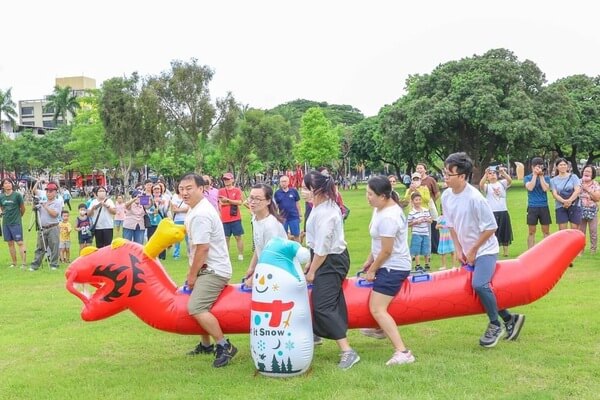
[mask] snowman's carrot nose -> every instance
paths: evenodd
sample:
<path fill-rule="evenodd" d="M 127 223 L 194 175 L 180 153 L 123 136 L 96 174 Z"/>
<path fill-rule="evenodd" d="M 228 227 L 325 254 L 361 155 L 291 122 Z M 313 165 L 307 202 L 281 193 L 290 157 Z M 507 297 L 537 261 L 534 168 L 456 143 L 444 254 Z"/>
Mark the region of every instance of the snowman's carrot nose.
<path fill-rule="evenodd" d="M 259 284 L 262 285 L 264 285 L 265 281 L 265 279 L 264 275 L 262 275 L 259 280 Z"/>

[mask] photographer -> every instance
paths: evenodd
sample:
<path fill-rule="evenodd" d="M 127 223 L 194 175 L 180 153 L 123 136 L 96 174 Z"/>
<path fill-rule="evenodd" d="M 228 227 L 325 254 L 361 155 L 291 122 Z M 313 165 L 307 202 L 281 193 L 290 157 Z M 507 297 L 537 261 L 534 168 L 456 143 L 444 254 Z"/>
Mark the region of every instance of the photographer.
<path fill-rule="evenodd" d="M 45 195 L 47 196 L 47 201 L 41 201 L 39 197 L 34 197 L 34 210 L 37 214 L 38 222 L 38 236 L 34 259 L 29 268 L 30 271 L 37 271 L 40 267 L 44 255 L 49 251 L 49 262 L 51 270 L 58 270 L 59 240 L 59 217 L 61 213 L 63 204 L 61 200 L 59 200 L 57 191 L 58 187 L 55 183 L 51 182 L 46 185 Z"/>
<path fill-rule="evenodd" d="M 540 222 L 542 233 L 544 238 L 549 235 L 549 226 L 552 222 L 548 204 L 548 200 L 547 193 L 550 189 L 550 179 L 547 175 L 547 169 L 544 165 L 543 159 L 539 157 L 534 157 L 531 162 L 532 173 L 524 177 L 524 185 L 527 190 L 528 200 L 527 216 L 528 232 L 528 239 L 527 243 L 529 248 L 533 247 L 535 243 L 535 238 L 537 223 Z"/>
<path fill-rule="evenodd" d="M 479 183 L 479 187 L 481 191 L 493 212 L 498 228 L 495 233 L 499 243 L 503 250 L 503 257 L 509 257 L 508 248 L 513 239 L 513 232 L 509 213 L 507 207 L 507 191 L 511 184 L 512 180 L 504 166 L 500 165 L 494 165 L 487 168 Z"/>
<path fill-rule="evenodd" d="M 113 219 L 116 212 L 116 208 L 114 203 L 111 199 L 107 197 L 107 191 L 105 187 L 99 186 L 94 190 L 96 197 L 90 204 L 87 212 L 89 217 L 93 219 L 92 231 L 93 229 L 97 249 L 111 244 L 113 237 L 113 229 L 114 223 Z"/>
<path fill-rule="evenodd" d="M 140 204 L 140 198 L 144 193 L 140 190 L 136 189 L 130 193 L 131 197 L 132 198 L 125 203 L 125 218 L 123 222 L 123 237 L 128 240 L 133 241 L 142 245 L 144 244 L 144 237 L 146 232 L 146 228 L 144 220 L 146 213 L 144 206 Z"/>
<path fill-rule="evenodd" d="M 2 192 L 0 195 L 0 215 L 3 215 L 2 224 L 2 235 L 7 243 L 12 262 L 10 267 L 15 268 L 17 261 L 15 242 L 17 243 L 21 254 L 22 268 L 25 268 L 26 262 L 26 248 L 23 239 L 23 232 L 22 217 L 25 212 L 25 207 L 23 197 L 19 192 L 14 191 L 14 184 L 10 179 L 6 178 L 2 180 Z"/>

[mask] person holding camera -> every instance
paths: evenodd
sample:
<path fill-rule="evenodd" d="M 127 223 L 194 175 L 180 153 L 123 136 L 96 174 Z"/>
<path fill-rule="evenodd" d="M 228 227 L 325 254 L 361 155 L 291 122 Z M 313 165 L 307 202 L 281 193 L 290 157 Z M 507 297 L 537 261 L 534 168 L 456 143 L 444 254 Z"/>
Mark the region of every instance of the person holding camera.
<path fill-rule="evenodd" d="M 222 176 L 224 187 L 220 189 L 218 193 L 219 199 L 221 220 L 224 228 L 227 245 L 229 250 L 230 238 L 232 235 L 235 237 L 238 251 L 238 261 L 243 261 L 243 245 L 242 236 L 244 232 L 241 220 L 241 211 L 240 207 L 245 201 L 242 191 L 238 188 L 234 186 L 234 177 L 232 173 L 227 172 Z"/>
<path fill-rule="evenodd" d="M 47 200 L 44 201 L 34 198 L 34 209 L 38 214 L 38 221 L 39 227 L 37 242 L 34 259 L 29 268 L 30 271 L 38 271 L 42 262 L 42 257 L 49 252 L 49 262 L 51 271 L 58 269 L 60 235 L 59 234 L 59 217 L 62 211 L 63 205 L 62 200 L 57 197 L 58 186 L 55 183 L 51 182 L 46 185 L 45 193 Z"/>
<path fill-rule="evenodd" d="M 529 249 L 535 245 L 536 228 L 539 221 L 542 232 L 544 238 L 549 235 L 549 226 L 552 222 L 548 204 L 548 200 L 547 193 L 550 189 L 550 179 L 547 175 L 547 169 L 544 165 L 544 160 L 540 157 L 534 157 L 531 161 L 532 173 L 525 176 L 523 181 L 527 192 L 528 201 L 527 214 L 528 235 L 527 244 Z"/>
<path fill-rule="evenodd" d="M 19 248 L 21 256 L 22 268 L 25 268 L 26 262 L 26 249 L 23 238 L 23 232 L 22 217 L 25 212 L 25 207 L 23 197 L 20 193 L 14 190 L 14 184 L 8 177 L 2 180 L 2 192 L 0 195 L 0 213 L 3 217 L 2 222 L 2 235 L 7 243 L 12 262 L 10 266 L 12 268 L 16 267 L 17 261 L 15 242 Z"/>
<path fill-rule="evenodd" d="M 581 222 L 582 214 L 579 199 L 579 195 L 581 191 L 581 183 L 579 177 L 569 171 L 569 165 L 566 159 L 562 158 L 558 158 L 554 164 L 558 173 L 551 180 L 552 195 L 555 200 L 556 221 L 560 230 L 567 229 L 569 221 L 572 229 L 578 229 Z"/>
<path fill-rule="evenodd" d="M 501 247 L 503 248 L 503 256 L 508 258 L 508 248 L 513 239 L 513 234 L 510 217 L 507 207 L 506 196 L 507 190 L 512 183 L 512 179 L 507 172 L 505 167 L 499 165 L 495 165 L 487 168 L 479 183 L 480 190 L 481 190 L 492 210 L 498 226 L 495 234 Z"/>
<path fill-rule="evenodd" d="M 90 204 L 88 208 L 88 216 L 94 220 L 92 228 L 97 248 L 101 248 L 110 245 L 112 241 L 114 224 L 113 218 L 116 213 L 116 208 L 114 203 L 107 195 L 106 187 L 100 186 L 94 190 L 96 197 Z"/>
<path fill-rule="evenodd" d="M 130 192 L 131 198 L 125 202 L 125 217 L 123 223 L 123 237 L 129 241 L 133 241 L 143 246 L 146 232 L 146 228 L 144 220 L 146 213 L 144 206 L 140 204 L 140 198 L 143 194 L 140 188 Z"/>

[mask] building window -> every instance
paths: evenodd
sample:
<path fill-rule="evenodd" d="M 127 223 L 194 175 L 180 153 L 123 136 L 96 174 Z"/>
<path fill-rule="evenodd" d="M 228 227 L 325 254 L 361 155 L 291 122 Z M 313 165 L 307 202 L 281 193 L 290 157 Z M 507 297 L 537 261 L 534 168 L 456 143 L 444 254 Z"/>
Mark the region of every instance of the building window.
<path fill-rule="evenodd" d="M 23 120 L 22 125 L 27 126 L 34 126 L 34 121 L 24 121 Z"/>
<path fill-rule="evenodd" d="M 33 115 L 34 113 L 34 108 L 32 107 L 22 107 L 21 110 L 21 115 Z"/>
<path fill-rule="evenodd" d="M 44 106 L 43 109 L 43 115 L 46 116 L 50 115 L 50 116 L 54 115 L 55 110 L 53 106 Z"/>
<path fill-rule="evenodd" d="M 55 124 L 53 120 L 44 120 L 43 123 L 43 127 L 48 128 L 54 128 L 55 126 Z"/>

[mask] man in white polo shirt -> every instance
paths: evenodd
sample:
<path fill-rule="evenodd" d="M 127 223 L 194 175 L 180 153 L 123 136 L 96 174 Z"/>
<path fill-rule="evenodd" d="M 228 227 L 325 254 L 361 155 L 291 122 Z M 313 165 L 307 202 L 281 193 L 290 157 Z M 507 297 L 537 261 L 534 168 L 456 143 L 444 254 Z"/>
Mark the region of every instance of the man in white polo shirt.
<path fill-rule="evenodd" d="M 237 349 L 224 336 L 218 320 L 210 311 L 214 303 L 229 281 L 232 274 L 232 269 L 222 223 L 219 214 L 203 194 L 205 182 L 202 177 L 196 174 L 187 174 L 179 182 L 179 194 L 182 199 L 190 208 L 185 219 L 185 226 L 189 241 L 189 269 L 187 277 L 187 285 L 192 290 L 188 304 L 188 313 L 193 316 L 208 335 L 203 335 L 201 341 L 188 355 L 216 353 L 213 367 L 223 367 L 236 355 Z M 216 352 L 210 341 L 211 335 L 216 343 Z"/>

